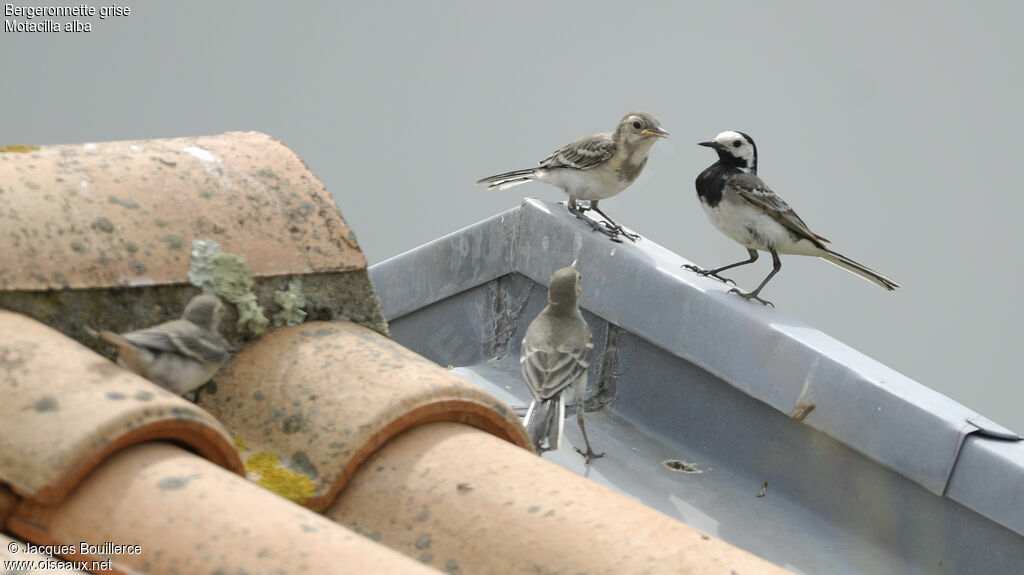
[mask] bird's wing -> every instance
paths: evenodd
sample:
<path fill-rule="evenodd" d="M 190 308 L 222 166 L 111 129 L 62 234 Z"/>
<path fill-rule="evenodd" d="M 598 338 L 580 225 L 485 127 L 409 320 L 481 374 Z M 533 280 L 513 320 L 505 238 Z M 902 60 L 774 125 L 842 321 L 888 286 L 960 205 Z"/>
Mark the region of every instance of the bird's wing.
<path fill-rule="evenodd" d="M 827 239 L 812 232 L 805 223 L 785 201 L 774 192 L 756 175 L 747 173 L 741 173 L 729 178 L 726 185 L 738 195 L 751 204 L 761 209 L 787 228 L 801 236 L 817 244 L 824 249 L 822 242 L 830 242 Z"/>
<path fill-rule="evenodd" d="M 583 170 L 595 167 L 609 160 L 616 153 L 616 146 L 610 134 L 603 133 L 577 139 L 557 150 L 539 163 L 539 167 L 547 169 L 558 168 L 567 168 Z"/>
<path fill-rule="evenodd" d="M 219 334 L 201 328 L 189 321 L 179 319 L 138 331 L 123 334 L 123 338 L 134 345 L 154 351 L 174 352 L 200 361 L 218 363 L 224 360 L 227 356 L 229 351 L 227 343 Z"/>
<path fill-rule="evenodd" d="M 585 374 L 590 363 L 593 350 L 593 345 L 588 337 L 584 345 L 563 344 L 553 347 L 548 342 L 524 343 L 520 358 L 522 374 L 532 391 L 542 400 L 552 397 L 577 381 L 577 379 Z"/>

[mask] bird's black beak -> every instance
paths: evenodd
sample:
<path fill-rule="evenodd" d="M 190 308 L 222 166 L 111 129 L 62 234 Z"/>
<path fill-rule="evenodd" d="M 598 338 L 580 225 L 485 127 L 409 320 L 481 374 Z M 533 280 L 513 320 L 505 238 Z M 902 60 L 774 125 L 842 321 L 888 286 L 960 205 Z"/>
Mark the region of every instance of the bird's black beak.
<path fill-rule="evenodd" d="M 699 142 L 698 145 L 701 146 L 713 148 L 717 148 L 718 146 L 717 142 L 713 141 L 705 141 L 703 142 Z"/>

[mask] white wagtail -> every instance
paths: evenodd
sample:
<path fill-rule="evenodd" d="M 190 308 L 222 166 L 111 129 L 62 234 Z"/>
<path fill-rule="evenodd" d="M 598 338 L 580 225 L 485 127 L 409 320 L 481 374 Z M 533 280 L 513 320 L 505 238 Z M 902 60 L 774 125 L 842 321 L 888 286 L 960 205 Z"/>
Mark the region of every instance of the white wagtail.
<path fill-rule="evenodd" d="M 713 141 L 700 142 L 699 145 L 714 148 L 720 159 L 699 175 L 696 181 L 697 195 L 712 224 L 727 236 L 747 248 L 749 259 L 712 269 L 704 269 L 691 265 L 683 266 L 705 276 L 712 276 L 724 282 L 736 283 L 719 275 L 722 271 L 754 262 L 758 259 L 757 249 L 771 253 L 773 260 L 773 269 L 757 288 L 746 294 L 733 287 L 730 292 L 769 305 L 773 304 L 757 296 L 767 283 L 781 268 L 779 253 L 817 256 L 890 291 L 900 286 L 891 280 L 865 266 L 831 250 L 824 244 L 830 241 L 812 232 L 790 206 L 770 189 L 757 175 L 758 161 L 756 145 L 749 135 L 734 131 L 721 132 Z"/>
<path fill-rule="evenodd" d="M 569 195 L 568 208 L 571 213 L 589 223 L 594 230 L 603 232 L 617 242 L 620 234 L 634 241 L 640 236 L 626 231 L 598 208 L 598 201 L 617 195 L 633 183 L 641 173 L 648 159 L 649 151 L 659 137 L 667 137 L 668 133 L 660 127 L 660 121 L 649 113 L 637 110 L 625 115 L 613 133 L 601 133 L 579 138 L 560 148 L 539 163 L 537 167 L 512 171 L 481 179 L 476 184 L 487 184 L 489 189 L 503 190 L 528 181 L 538 180 L 559 188 Z M 600 225 L 582 214 L 590 208 L 608 220 Z M 577 200 L 589 201 L 588 209 L 577 206 Z"/>
<path fill-rule="evenodd" d="M 578 307 L 578 300 L 581 293 L 580 274 L 574 264 L 556 271 L 549 281 L 548 304 L 527 328 L 521 347 L 520 365 L 522 374 L 534 398 L 523 419 L 523 424 L 538 452 L 558 449 L 562 435 L 565 412 L 565 394 L 571 390 L 575 393 L 577 419 L 586 445 L 586 452 L 575 449 L 589 462 L 591 458 L 602 457 L 591 449 L 583 421 L 583 403 L 593 348 L 591 332 Z"/>
<path fill-rule="evenodd" d="M 230 346 L 217 330 L 225 307 L 216 296 L 203 294 L 193 297 L 187 305 L 181 319 L 165 322 L 149 328 L 122 334 L 85 328 L 92 335 L 118 348 L 118 362 L 130 370 L 179 395 L 189 393 L 209 381 L 229 357 Z"/>

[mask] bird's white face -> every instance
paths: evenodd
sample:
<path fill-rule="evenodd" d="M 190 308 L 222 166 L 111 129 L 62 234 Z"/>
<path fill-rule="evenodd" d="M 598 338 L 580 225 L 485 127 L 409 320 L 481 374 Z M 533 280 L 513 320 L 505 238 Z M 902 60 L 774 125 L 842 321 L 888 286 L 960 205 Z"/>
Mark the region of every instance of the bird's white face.
<path fill-rule="evenodd" d="M 756 150 L 753 143 L 741 133 L 733 131 L 726 131 L 719 134 L 715 137 L 714 142 L 718 145 L 719 149 L 724 150 L 734 157 L 742 159 L 748 167 L 754 164 L 756 157 Z"/>

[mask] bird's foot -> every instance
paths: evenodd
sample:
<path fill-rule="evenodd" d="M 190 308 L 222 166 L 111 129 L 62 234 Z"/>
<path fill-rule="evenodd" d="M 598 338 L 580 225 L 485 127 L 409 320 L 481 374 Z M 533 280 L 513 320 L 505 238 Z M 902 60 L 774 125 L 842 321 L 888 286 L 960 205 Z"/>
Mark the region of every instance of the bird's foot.
<path fill-rule="evenodd" d="M 757 301 L 765 305 L 770 307 L 775 308 L 774 304 L 767 300 L 763 299 L 759 297 L 757 292 L 744 293 L 737 288 L 733 288 L 729 290 L 729 293 L 734 293 L 748 300 L 752 299 Z"/>
<path fill-rule="evenodd" d="M 619 224 L 609 219 L 605 215 L 605 219 L 596 222 L 604 228 L 604 230 L 600 230 L 610 236 L 612 232 L 617 236 L 622 236 L 634 242 L 641 237 L 639 235 L 627 231 Z M 613 240 L 621 243 L 621 240 L 615 239 Z"/>
<path fill-rule="evenodd" d="M 606 214 L 596 206 L 597 201 L 596 200 L 591 203 L 591 208 L 603 218 L 600 223 L 608 229 L 634 242 L 641 237 L 637 234 L 627 232 L 624 227 L 613 220 Z"/>
<path fill-rule="evenodd" d="M 616 223 L 609 224 L 605 222 L 602 222 L 618 234 L 634 242 L 641 237 L 637 234 L 635 234 L 627 231 L 620 225 Z"/>
<path fill-rule="evenodd" d="M 577 453 L 583 456 L 585 460 L 585 464 L 589 464 L 591 460 L 603 457 L 605 454 L 605 452 L 597 453 L 593 451 L 589 445 L 587 445 L 587 450 L 583 451 L 576 447 L 573 448 Z"/>
<path fill-rule="evenodd" d="M 738 285 L 732 280 L 719 275 L 714 269 L 704 269 L 692 264 L 685 264 L 680 267 L 690 270 L 703 277 L 711 277 L 723 282 L 735 286 Z"/>
<path fill-rule="evenodd" d="M 589 217 L 584 215 L 582 211 L 574 212 L 571 211 L 571 213 L 588 224 L 593 231 L 602 233 L 610 238 L 613 242 L 622 243 L 622 241 L 619 237 L 622 232 L 618 229 L 608 225 L 604 221 L 599 222 L 594 220 Z"/>

